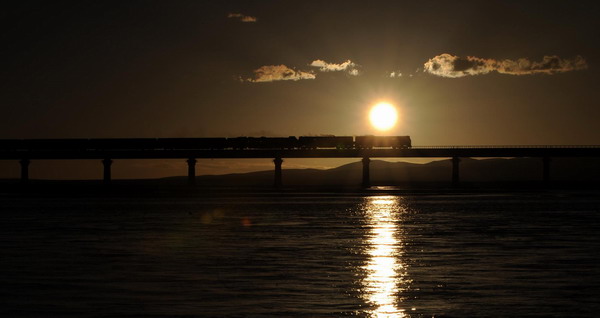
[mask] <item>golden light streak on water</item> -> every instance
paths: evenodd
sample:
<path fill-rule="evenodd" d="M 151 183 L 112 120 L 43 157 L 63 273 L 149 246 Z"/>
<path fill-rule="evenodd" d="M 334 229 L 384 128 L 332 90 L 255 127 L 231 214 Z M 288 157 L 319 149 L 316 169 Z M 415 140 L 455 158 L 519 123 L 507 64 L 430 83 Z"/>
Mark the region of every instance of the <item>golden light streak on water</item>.
<path fill-rule="evenodd" d="M 369 259 L 364 269 L 368 275 L 363 281 L 364 295 L 367 301 L 375 307 L 370 313 L 372 317 L 383 318 L 395 318 L 406 317 L 405 309 L 397 307 L 400 301 L 399 294 L 406 289 L 405 274 L 405 266 L 402 262 L 402 253 L 400 237 L 398 226 L 402 211 L 398 197 L 388 196 L 366 197 L 365 213 L 369 229 L 367 248 Z"/>

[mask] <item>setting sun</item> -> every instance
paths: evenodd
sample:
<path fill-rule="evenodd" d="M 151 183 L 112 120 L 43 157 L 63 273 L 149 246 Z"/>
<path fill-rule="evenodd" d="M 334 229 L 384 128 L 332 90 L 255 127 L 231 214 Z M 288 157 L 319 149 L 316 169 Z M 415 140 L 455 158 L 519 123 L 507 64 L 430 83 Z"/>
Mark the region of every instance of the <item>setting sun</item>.
<path fill-rule="evenodd" d="M 371 110 L 369 116 L 371 123 L 376 129 L 381 130 L 387 130 L 393 127 L 396 123 L 398 115 L 396 109 L 392 104 L 386 102 L 382 102 L 375 105 Z"/>

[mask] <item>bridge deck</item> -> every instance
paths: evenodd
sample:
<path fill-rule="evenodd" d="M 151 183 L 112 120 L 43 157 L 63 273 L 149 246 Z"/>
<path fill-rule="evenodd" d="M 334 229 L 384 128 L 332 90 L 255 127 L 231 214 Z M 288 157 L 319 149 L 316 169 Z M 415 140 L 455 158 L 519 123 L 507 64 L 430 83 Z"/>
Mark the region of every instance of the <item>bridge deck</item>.
<path fill-rule="evenodd" d="M 0 160 L 41 159 L 163 159 L 190 158 L 337 158 L 427 158 L 460 157 L 600 157 L 600 146 L 585 145 L 587 146 L 473 146 L 415 147 L 408 149 L 315 149 L 311 150 L 301 149 L 261 149 L 229 150 L 157 149 L 146 150 L 140 149 L 130 149 L 96 150 L 92 149 L 82 150 L 39 149 L 19 150 L 12 150 L 0 149 Z"/>

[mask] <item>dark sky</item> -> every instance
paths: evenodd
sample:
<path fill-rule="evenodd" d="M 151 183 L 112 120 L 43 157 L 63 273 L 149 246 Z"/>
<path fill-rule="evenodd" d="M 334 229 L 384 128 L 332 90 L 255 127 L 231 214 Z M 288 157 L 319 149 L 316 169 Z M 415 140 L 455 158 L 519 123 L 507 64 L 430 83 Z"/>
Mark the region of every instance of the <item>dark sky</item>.
<path fill-rule="evenodd" d="M 256 135 L 281 136 L 315 134 L 357 135 L 377 133 L 366 120 L 369 107 L 382 99 L 397 105 L 401 117 L 397 126 L 387 134 L 410 135 L 415 145 L 498 144 L 600 144 L 600 91 L 598 63 L 600 59 L 600 3 L 587 1 L 304 1 L 16 1 L 0 10 L 2 68 L 0 138 L 189 137 Z"/>

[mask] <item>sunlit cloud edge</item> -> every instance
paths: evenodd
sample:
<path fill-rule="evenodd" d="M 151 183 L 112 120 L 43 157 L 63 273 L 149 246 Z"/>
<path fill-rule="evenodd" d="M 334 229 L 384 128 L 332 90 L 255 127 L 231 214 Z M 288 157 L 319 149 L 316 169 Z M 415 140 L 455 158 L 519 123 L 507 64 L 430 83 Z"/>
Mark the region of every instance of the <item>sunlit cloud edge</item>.
<path fill-rule="evenodd" d="M 254 77 L 250 78 L 239 77 L 240 81 L 257 83 L 264 82 L 284 81 L 288 80 L 295 81 L 316 79 L 317 73 L 312 70 L 300 70 L 282 64 L 278 65 L 264 65 L 254 70 Z M 341 63 L 329 63 L 319 59 L 318 59 L 311 62 L 309 66 L 317 68 L 319 72 L 345 72 L 351 76 L 359 76 L 358 64 L 354 63 L 349 59 Z"/>
<path fill-rule="evenodd" d="M 237 19 L 242 22 L 247 23 L 252 23 L 257 22 L 257 17 L 245 15 L 241 13 L 229 13 L 227 17 L 231 19 Z"/>
<path fill-rule="evenodd" d="M 483 58 L 471 56 L 464 57 L 443 53 L 432 58 L 424 63 L 424 72 L 441 77 L 452 78 L 458 78 L 468 76 L 483 75 L 495 72 L 500 74 L 515 75 L 527 75 L 542 74 L 549 75 L 587 69 L 588 65 L 585 59 L 581 56 L 576 56 L 570 59 L 564 58 L 554 55 L 546 55 L 539 61 L 535 61 L 525 58 L 520 58 L 516 60 L 506 59 L 500 60 Z"/>

